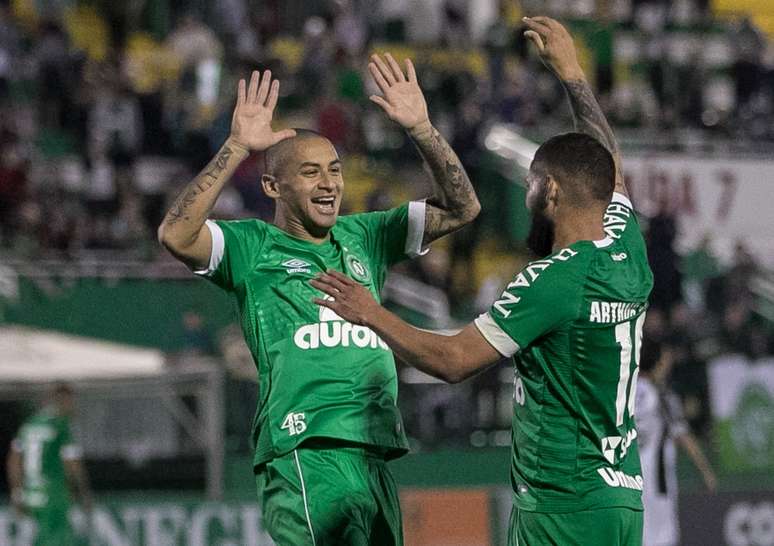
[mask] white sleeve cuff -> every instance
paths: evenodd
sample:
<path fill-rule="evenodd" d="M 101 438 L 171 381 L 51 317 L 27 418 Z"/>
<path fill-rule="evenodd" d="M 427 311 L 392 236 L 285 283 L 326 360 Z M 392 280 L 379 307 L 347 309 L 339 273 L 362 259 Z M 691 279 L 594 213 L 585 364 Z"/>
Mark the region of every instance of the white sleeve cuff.
<path fill-rule="evenodd" d="M 194 270 L 193 273 L 199 275 L 208 276 L 215 272 L 215 271 L 223 259 L 225 247 L 225 242 L 223 232 L 219 225 L 211 220 L 207 220 L 205 224 L 210 231 L 212 243 L 211 248 L 211 253 L 207 269 Z"/>
<path fill-rule="evenodd" d="M 498 325 L 495 322 L 488 313 L 484 313 L 475 319 L 474 323 L 485 339 L 504 357 L 510 357 L 520 350 L 519 345 Z"/>
<path fill-rule="evenodd" d="M 60 450 L 60 455 L 63 460 L 72 460 L 81 459 L 83 455 L 82 447 L 74 444 L 64 445 Z"/>
<path fill-rule="evenodd" d="M 12 440 L 11 445 L 12 450 L 20 454 L 23 450 L 22 446 L 22 442 L 17 438 L 16 438 Z"/>
<path fill-rule="evenodd" d="M 422 242 L 424 237 L 426 214 L 426 201 L 411 201 L 408 205 L 408 229 L 406 238 L 405 249 L 406 255 L 412 258 L 426 254 L 430 248 L 422 248 Z"/>
<path fill-rule="evenodd" d="M 635 210 L 631 201 L 627 196 L 623 194 L 618 192 L 614 192 L 610 203 L 616 203 L 621 204 L 633 210 Z"/>

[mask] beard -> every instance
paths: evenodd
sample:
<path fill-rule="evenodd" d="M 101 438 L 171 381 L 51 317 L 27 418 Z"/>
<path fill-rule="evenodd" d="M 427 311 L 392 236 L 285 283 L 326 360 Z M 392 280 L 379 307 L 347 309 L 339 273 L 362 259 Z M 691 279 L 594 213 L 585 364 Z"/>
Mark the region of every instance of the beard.
<path fill-rule="evenodd" d="M 554 241 L 554 223 L 545 213 L 547 205 L 547 186 L 543 185 L 542 191 L 537 198 L 539 205 L 533 212 L 532 217 L 532 221 L 526 243 L 528 248 L 536 257 L 541 258 L 547 256 L 552 252 Z"/>
<path fill-rule="evenodd" d="M 527 247 L 534 255 L 540 258 L 547 256 L 552 252 L 554 241 L 554 222 L 541 211 L 533 213 L 529 234 L 527 240 Z"/>

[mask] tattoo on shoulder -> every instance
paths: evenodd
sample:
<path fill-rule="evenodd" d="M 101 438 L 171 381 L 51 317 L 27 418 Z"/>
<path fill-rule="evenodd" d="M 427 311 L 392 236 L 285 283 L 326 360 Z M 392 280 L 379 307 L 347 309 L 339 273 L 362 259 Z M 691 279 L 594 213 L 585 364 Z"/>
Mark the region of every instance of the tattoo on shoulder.
<path fill-rule="evenodd" d="M 226 145 L 220 152 L 207 166 L 201 175 L 196 177 L 192 183 L 181 193 L 175 201 L 167 214 L 165 221 L 168 224 L 174 224 L 181 220 L 189 220 L 188 211 L 190 207 L 194 204 L 198 196 L 210 190 L 216 183 L 220 175 L 226 168 L 229 159 L 234 152 Z"/>

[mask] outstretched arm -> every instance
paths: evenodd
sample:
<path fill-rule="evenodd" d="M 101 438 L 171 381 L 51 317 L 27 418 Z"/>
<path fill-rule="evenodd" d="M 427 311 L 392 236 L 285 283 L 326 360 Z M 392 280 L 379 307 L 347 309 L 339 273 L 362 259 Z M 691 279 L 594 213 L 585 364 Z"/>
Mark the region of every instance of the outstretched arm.
<path fill-rule="evenodd" d="M 409 134 L 429 168 L 435 184 L 435 195 L 427 200 L 423 246 L 472 222 L 480 211 L 481 207 L 471 182 L 457 155 L 429 120 L 426 102 L 418 83 L 414 66 L 410 60 L 406 60 L 406 75 L 392 56 L 388 52 L 383 60 L 379 55 L 373 55 L 368 69 L 384 96 L 370 96 L 371 100 L 380 106 L 390 118 L 400 124 Z"/>
<path fill-rule="evenodd" d="M 205 226 L 205 222 L 223 188 L 239 165 L 248 155 L 250 150 L 261 151 L 278 142 L 295 134 L 291 129 L 274 133 L 270 127 L 279 92 L 279 80 L 271 81 L 271 72 L 266 70 L 262 79 L 259 72 L 253 71 L 248 87 L 244 79 L 239 81 L 237 103 L 232 119 L 231 134 L 212 161 L 194 178 L 177 198 L 158 229 L 158 240 L 178 259 L 193 269 L 204 269 L 209 261 L 212 243 L 209 230 Z"/>
<path fill-rule="evenodd" d="M 616 178 L 615 191 L 627 195 L 621 164 L 620 150 L 615 137 L 577 59 L 576 50 L 571 36 L 564 26 L 554 19 L 540 16 L 522 19 L 529 29 L 525 34 L 535 45 L 543 61 L 557 76 L 562 82 L 567 92 L 574 118 L 576 130 L 594 137 L 608 149 L 614 158 L 616 169 Z"/>
<path fill-rule="evenodd" d="M 463 380 L 499 361 L 502 357 L 485 339 L 474 324 L 469 324 L 457 334 L 449 336 L 435 334 L 414 328 L 376 302 L 370 292 L 363 286 L 338 271 L 330 271 L 309 282 L 315 287 L 330 296 L 335 300 L 314 299 L 316 304 L 330 308 L 347 321 L 368 327 L 376 332 L 402 360 L 421 371 L 450 383 L 455 383 Z"/>

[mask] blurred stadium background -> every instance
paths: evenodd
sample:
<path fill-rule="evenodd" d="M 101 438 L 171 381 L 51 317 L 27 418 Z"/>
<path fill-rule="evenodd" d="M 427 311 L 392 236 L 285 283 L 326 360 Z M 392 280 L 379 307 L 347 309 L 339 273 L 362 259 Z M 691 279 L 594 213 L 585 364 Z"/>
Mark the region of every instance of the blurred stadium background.
<path fill-rule="evenodd" d="M 93 545 L 265 545 L 251 475 L 248 434 L 257 393 L 252 364 L 235 322 L 236 310 L 220 291 L 192 276 L 157 245 L 154 232 L 170 199 L 207 162 L 228 133 L 237 79 L 254 67 L 269 67 L 283 83 L 277 125 L 316 128 L 333 141 L 345 158 L 347 211 L 383 209 L 428 191 L 418 157 L 401 131 L 368 102 L 367 53 L 375 50 L 415 59 L 433 119 L 464 160 L 484 208 L 476 224 L 436 245 L 428 256 L 395 269 L 385 293 L 389 306 L 422 327 L 451 329 L 485 310 L 524 259 L 529 224 L 520 183 L 536 143 L 572 126 L 561 86 L 528 51 L 520 29 L 521 15 L 550 14 L 569 24 L 624 151 L 624 166 L 636 206 L 644 215 L 655 286 L 645 334 L 674 349 L 677 359 L 670 386 L 681 396 L 690 425 L 707 450 L 719 475 L 719 493 L 703 494 L 699 475 L 681 459 L 678 467 L 683 545 L 774 546 L 774 77 L 774 4 L 769 0 L 505 0 L 266 0 L 0 0 L 0 456 L 4 459 L 11 437 L 54 379 L 71 380 L 80 398 L 75 426 L 96 492 Z M 410 369 L 401 370 L 401 404 L 414 453 L 392 464 L 402 489 L 407 544 L 433 546 L 502 544 L 510 503 L 508 479 L 513 372 L 505 363 L 467 383 L 448 387 Z M 246 160 L 216 206 L 218 217 L 271 216 L 272 205 L 259 188 L 260 156 Z M 0 504 L 0 545 L 28 545 L 30 528 Z"/>

